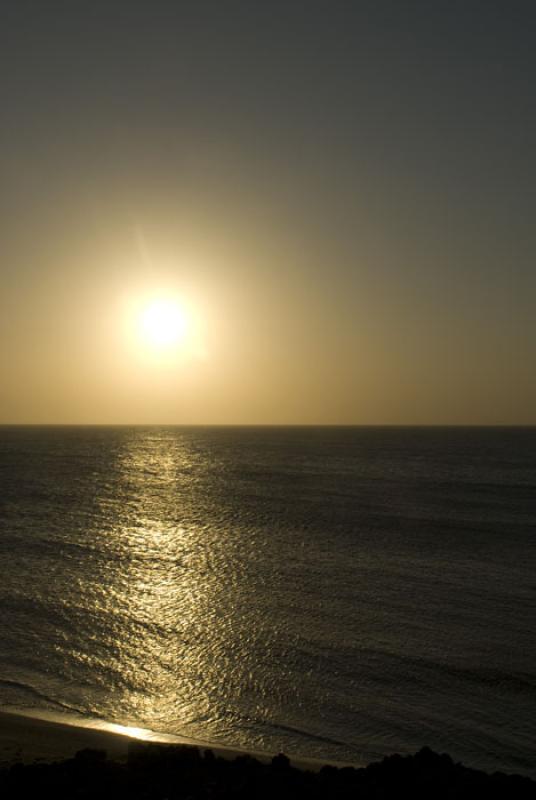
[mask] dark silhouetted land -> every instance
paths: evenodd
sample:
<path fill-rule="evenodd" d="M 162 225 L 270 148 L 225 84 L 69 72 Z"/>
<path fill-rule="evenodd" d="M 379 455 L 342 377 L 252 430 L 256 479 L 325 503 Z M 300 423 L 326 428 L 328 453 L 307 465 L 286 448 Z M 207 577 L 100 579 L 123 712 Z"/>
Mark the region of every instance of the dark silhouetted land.
<path fill-rule="evenodd" d="M 446 754 L 440 755 L 425 747 L 414 756 L 394 755 L 363 768 L 324 766 L 317 770 L 294 767 L 285 755 L 279 754 L 268 763 L 244 754 L 231 758 L 216 754 L 211 750 L 191 746 L 141 742 L 123 739 L 124 753 L 116 748 L 113 753 L 117 758 L 109 758 L 104 749 L 86 748 L 77 752 L 74 757 L 50 763 L 13 763 L 0 769 L 0 798 L 53 798 L 60 800 L 87 798 L 125 800 L 210 800 L 252 799 L 273 800 L 312 798 L 356 798 L 374 800 L 405 797 L 440 800 L 454 798 L 507 798 L 513 800 L 536 798 L 536 783 L 526 777 L 496 773 L 492 775 L 457 764 Z"/>

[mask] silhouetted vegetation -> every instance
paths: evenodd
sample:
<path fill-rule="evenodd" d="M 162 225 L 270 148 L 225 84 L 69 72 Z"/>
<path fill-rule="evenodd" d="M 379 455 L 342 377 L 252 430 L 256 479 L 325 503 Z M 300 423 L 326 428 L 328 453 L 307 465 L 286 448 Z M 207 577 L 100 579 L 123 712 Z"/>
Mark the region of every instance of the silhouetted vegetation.
<path fill-rule="evenodd" d="M 295 769 L 284 754 L 275 755 L 270 765 L 263 763 L 246 754 L 232 760 L 216 757 L 212 751 L 190 747 L 140 743 L 130 745 L 127 763 L 108 761 L 104 750 L 82 750 L 73 759 L 51 764 L 15 765 L 0 771 L 0 798 L 43 798 L 50 796 L 57 800 L 84 798 L 95 800 L 115 799 L 160 800 L 262 800 L 312 800 L 316 798 L 370 800 L 387 800 L 407 797 L 413 800 L 493 799 L 523 800 L 536 797 L 536 783 L 525 777 L 495 773 L 491 775 L 454 763 L 448 755 L 438 755 L 426 747 L 414 756 L 395 755 L 361 769 L 326 766 L 315 772 Z"/>

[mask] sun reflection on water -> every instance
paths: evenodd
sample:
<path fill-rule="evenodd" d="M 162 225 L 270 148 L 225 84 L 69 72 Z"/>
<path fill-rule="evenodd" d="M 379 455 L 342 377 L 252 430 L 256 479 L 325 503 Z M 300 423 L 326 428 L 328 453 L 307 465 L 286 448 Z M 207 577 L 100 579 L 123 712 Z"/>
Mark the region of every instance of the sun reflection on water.
<path fill-rule="evenodd" d="M 211 623 L 218 614 L 220 588 L 215 571 L 210 568 L 206 527 L 201 525 L 191 498 L 196 469 L 195 455 L 186 441 L 162 431 L 134 435 L 126 442 L 118 460 L 121 478 L 120 497 L 110 538 L 110 547 L 119 558 L 110 594 L 114 611 L 124 623 L 114 643 L 116 655 L 117 682 L 112 719 L 139 722 L 143 725 L 158 730 L 174 729 L 182 731 L 214 711 L 213 687 L 217 677 L 217 650 L 212 649 Z M 123 732 L 142 728 L 122 725 Z"/>
<path fill-rule="evenodd" d="M 149 741 L 153 738 L 154 734 L 146 729 L 131 726 L 127 726 L 114 723 L 108 723 L 105 728 L 111 732 L 145 741 Z"/>

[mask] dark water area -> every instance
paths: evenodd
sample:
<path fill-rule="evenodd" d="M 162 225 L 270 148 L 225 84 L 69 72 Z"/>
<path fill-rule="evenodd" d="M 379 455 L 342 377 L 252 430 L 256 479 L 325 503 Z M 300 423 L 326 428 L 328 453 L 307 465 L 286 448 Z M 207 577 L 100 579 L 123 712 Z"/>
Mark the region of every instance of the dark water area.
<path fill-rule="evenodd" d="M 153 427 L 5 427 L 0 432 L 0 705 L 28 710 L 75 714 L 249 749 L 362 764 L 395 751 L 410 754 L 427 745 L 475 767 L 536 775 L 536 428 L 201 428 Z"/>

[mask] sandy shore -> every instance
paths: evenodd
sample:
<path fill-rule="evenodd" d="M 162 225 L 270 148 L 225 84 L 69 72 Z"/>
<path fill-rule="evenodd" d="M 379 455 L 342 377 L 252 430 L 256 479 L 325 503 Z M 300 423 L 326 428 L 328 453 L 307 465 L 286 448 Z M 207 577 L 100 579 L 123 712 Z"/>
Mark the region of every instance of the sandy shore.
<path fill-rule="evenodd" d="M 127 728 L 122 733 L 93 726 L 99 725 L 98 721 L 88 723 L 71 721 L 62 722 L 52 719 L 31 716 L 24 712 L 0 710 L 0 767 L 17 763 L 50 762 L 71 758 L 80 750 L 88 748 L 106 750 L 109 759 L 120 761 L 126 760 L 129 744 L 134 741 L 148 741 L 172 744 L 185 744 L 203 749 L 210 748 L 216 755 L 231 759 L 244 752 L 237 749 L 222 747 L 215 747 L 206 742 L 201 742 L 177 736 L 169 736 L 140 729 L 140 735 L 130 735 Z M 263 761 L 268 761 L 270 757 L 260 753 L 251 753 Z M 110 724 L 110 728 L 122 728 Z"/>
<path fill-rule="evenodd" d="M 200 749 L 145 746 L 141 743 L 167 741 L 171 738 L 146 731 L 137 736 L 85 726 L 104 724 L 94 720 L 73 724 L 0 711 L 0 796 L 7 798 L 52 796 L 60 800 L 69 800 L 77 796 L 100 797 L 130 797 L 141 800 L 171 796 L 185 800 L 210 797 L 221 800 L 236 796 L 271 800 L 275 797 L 292 797 L 298 800 L 311 798 L 354 797 L 371 800 L 380 796 L 388 800 L 398 800 L 402 797 L 507 797 L 511 800 L 536 800 L 536 784 L 526 777 L 496 773 L 492 775 L 457 764 L 447 755 L 435 753 L 425 747 L 412 756 L 393 755 L 363 769 L 315 768 L 312 763 L 291 762 L 284 756 L 234 759 L 240 752 L 211 747 L 212 755 L 200 744 Z M 103 760 L 95 751 L 69 761 L 77 752 L 88 749 L 106 751 L 108 758 Z"/>
<path fill-rule="evenodd" d="M 218 756 L 228 759 L 232 759 L 244 754 L 243 750 L 217 746 L 176 736 L 168 736 L 147 731 L 140 736 L 129 735 L 126 731 L 121 733 L 88 726 L 82 723 L 72 723 L 31 716 L 21 712 L 0 710 L 0 768 L 19 762 L 29 764 L 36 762 L 51 762 L 72 758 L 78 751 L 88 748 L 106 750 L 109 759 L 117 761 L 126 761 L 129 744 L 134 741 L 149 741 L 167 743 L 181 743 L 205 749 L 209 748 Z M 312 759 L 292 759 L 292 763 L 296 766 L 316 771 L 322 766 L 323 762 Z M 269 763 L 273 755 L 254 751 L 246 751 L 262 762 Z"/>
<path fill-rule="evenodd" d="M 55 761 L 72 757 L 78 751 L 85 748 L 96 748 L 106 750 L 110 758 L 122 760 L 126 758 L 128 745 L 132 738 L 124 735 L 116 734 L 106 731 L 45 720 L 2 711 L 0 715 L 0 766 L 6 766 L 16 762 L 31 763 L 35 761 Z"/>
<path fill-rule="evenodd" d="M 149 742 L 170 741 L 148 731 L 141 733 L 145 738 L 85 726 L 99 724 L 97 720 L 72 724 L 0 711 L 0 795 L 8 800 L 29 797 L 53 796 L 60 800 L 70 800 L 74 797 L 130 797 L 134 800 L 148 800 L 171 796 L 185 800 L 210 797 L 216 800 L 226 800 L 230 797 L 254 797 L 260 800 L 271 800 L 275 797 L 291 797 L 300 800 L 311 798 L 359 797 L 363 800 L 374 800 L 380 796 L 388 800 L 398 800 L 402 797 L 506 797 L 512 800 L 536 800 L 536 784 L 526 777 L 496 773 L 492 775 L 457 764 L 448 755 L 435 753 L 426 747 L 410 756 L 393 755 L 362 769 L 328 767 L 318 770 L 289 760 L 281 755 L 273 759 L 233 758 L 239 751 L 213 749 L 209 754 L 205 749 L 156 747 Z M 102 759 L 98 753 L 90 752 L 70 761 L 77 751 L 88 749 L 107 751 L 108 759 Z M 15 765 L 12 770 L 1 768 Z"/>

